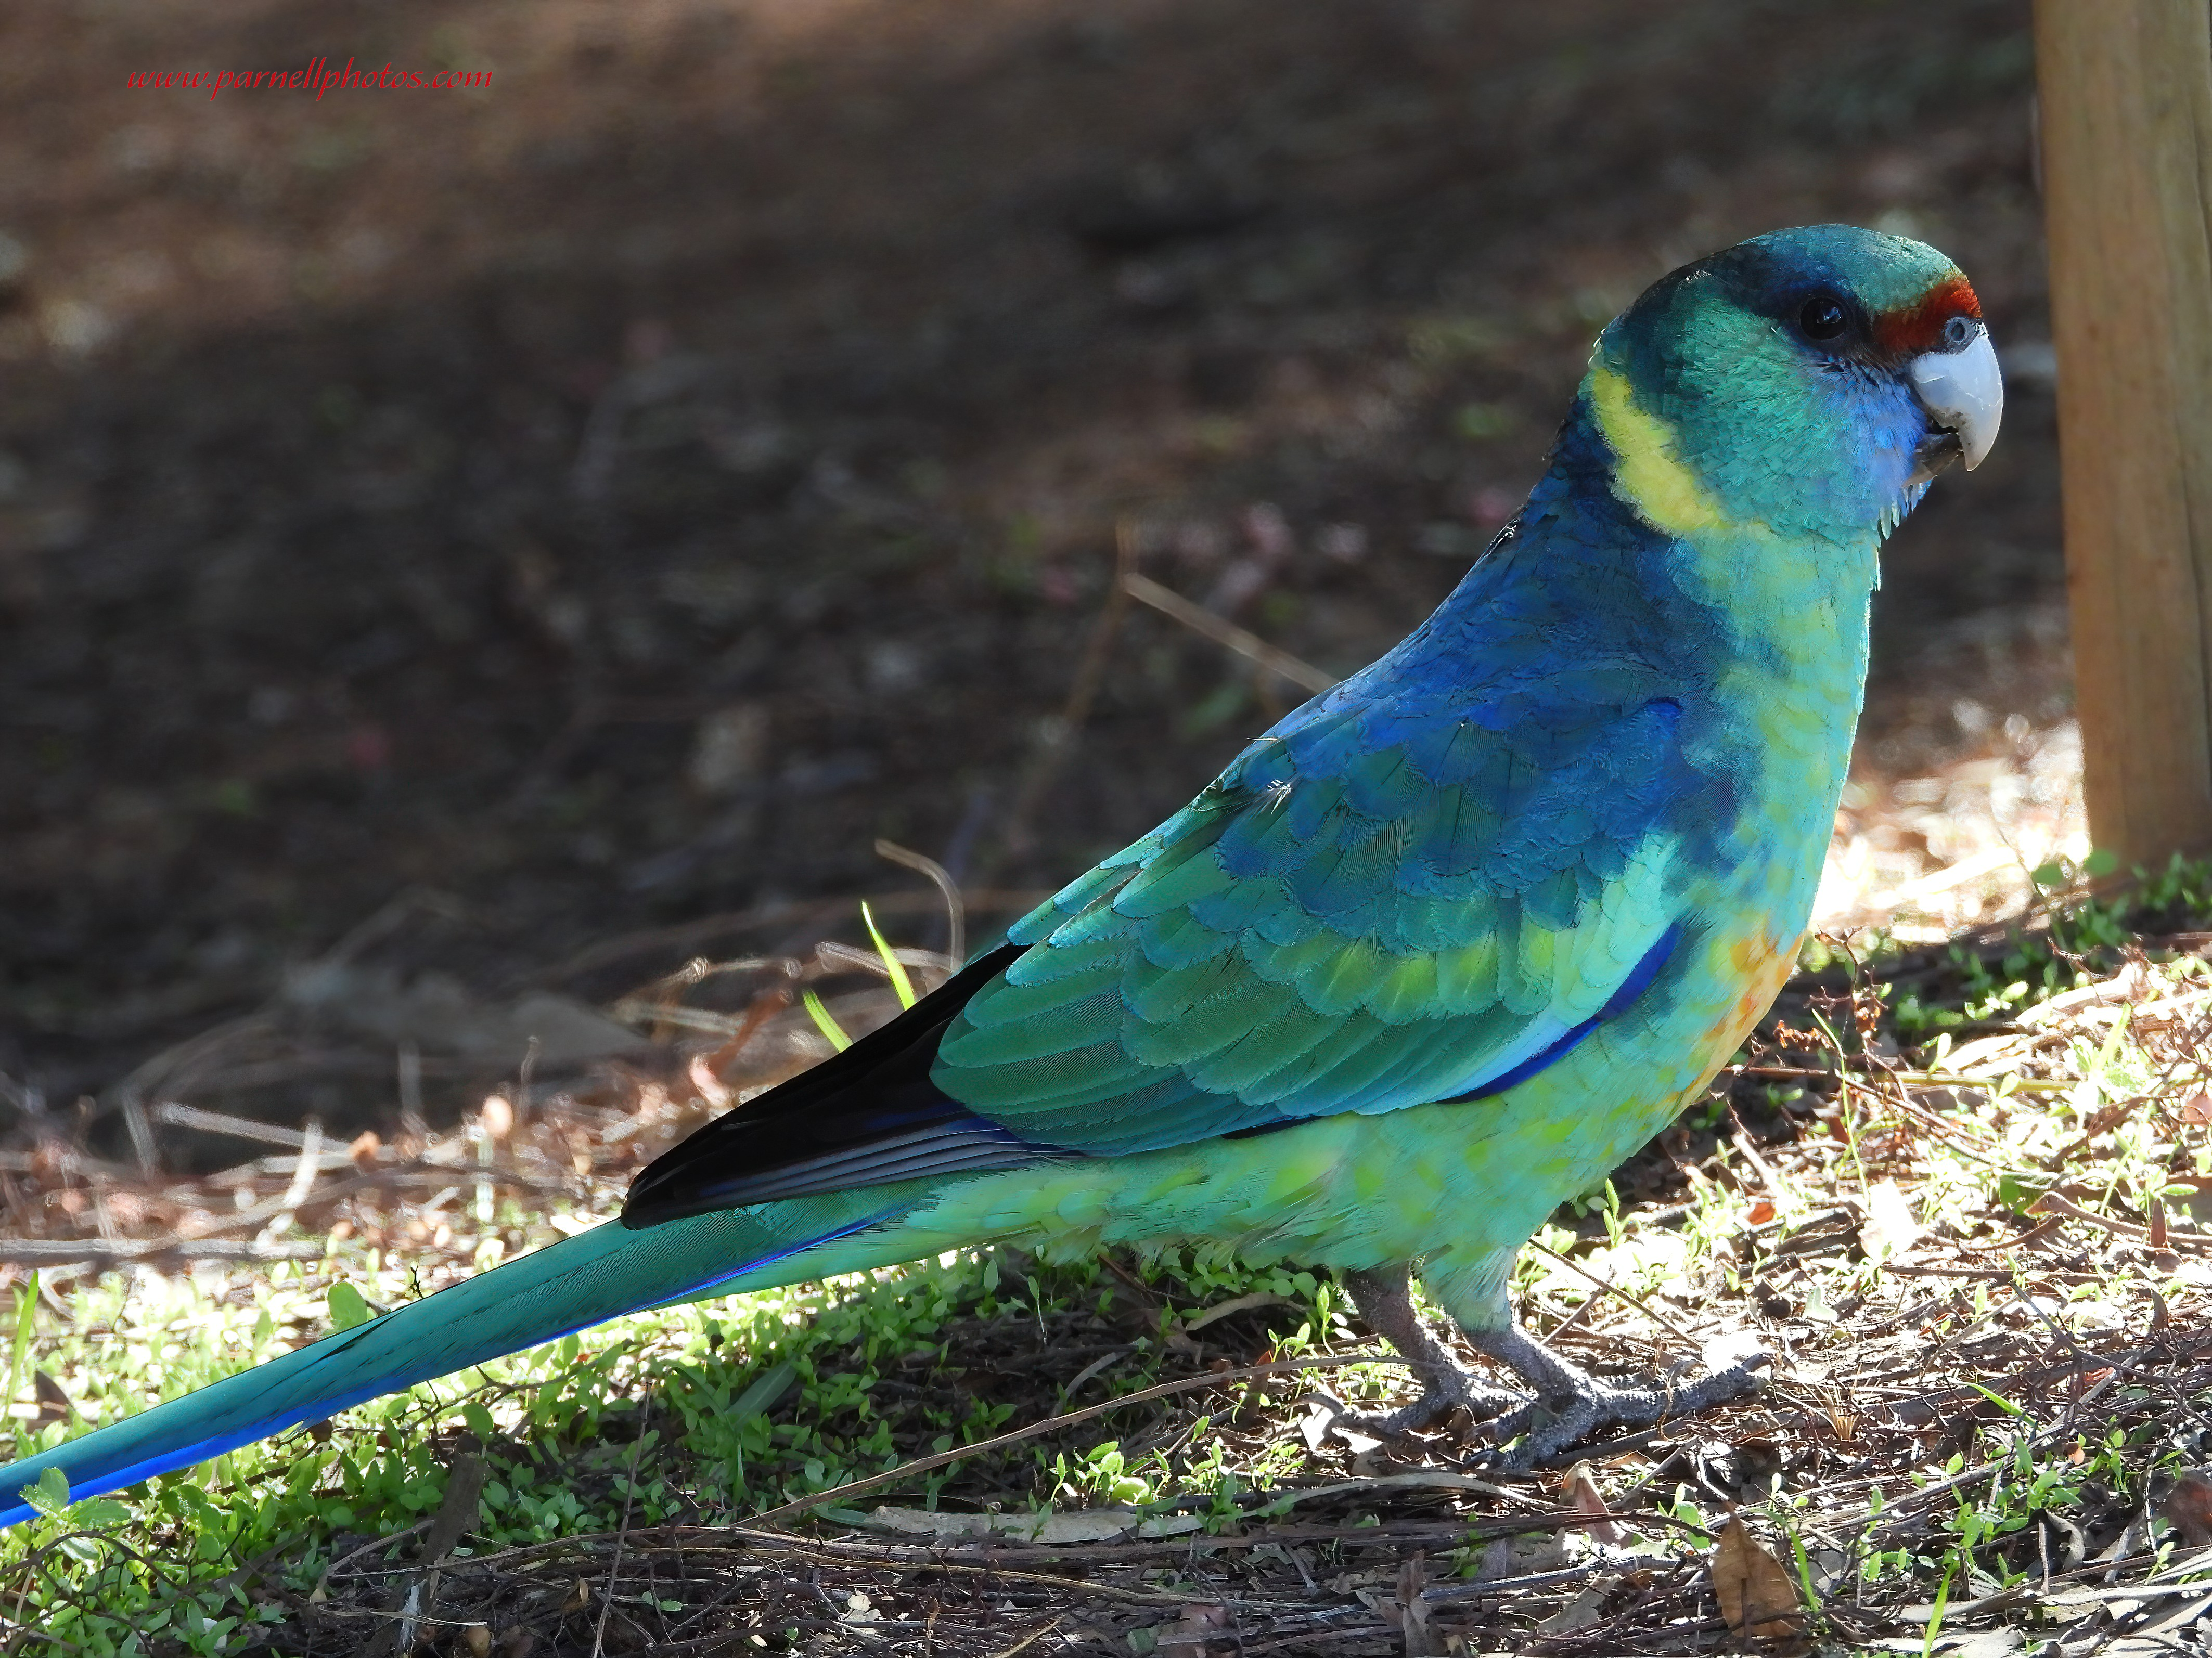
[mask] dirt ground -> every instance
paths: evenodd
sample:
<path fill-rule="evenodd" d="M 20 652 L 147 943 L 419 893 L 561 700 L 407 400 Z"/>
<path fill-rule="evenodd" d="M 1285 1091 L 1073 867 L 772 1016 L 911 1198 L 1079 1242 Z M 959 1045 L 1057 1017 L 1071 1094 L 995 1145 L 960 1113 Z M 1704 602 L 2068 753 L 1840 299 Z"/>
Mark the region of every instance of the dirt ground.
<path fill-rule="evenodd" d="M 152 1054 L 261 1005 L 400 894 L 420 899 L 384 939 L 386 986 L 609 996 L 702 950 L 788 949 L 829 912 L 774 909 L 767 929 L 686 925 L 796 899 L 913 887 L 872 849 L 889 836 L 994 890 L 1047 887 L 1153 823 L 1298 692 L 1150 610 L 1121 619 L 1081 729 L 1059 724 L 1125 543 L 1146 574 L 1333 673 L 1368 660 L 1425 614 L 1532 481 L 1595 328 L 1652 276 L 1702 252 L 1776 225 L 1841 218 L 1928 237 L 1970 271 L 2011 369 L 2004 440 L 1984 469 L 1939 488 L 1887 560 L 1844 909 L 1988 849 L 1957 843 L 1952 795 L 1975 787 L 2063 839 L 2068 691 L 2026 0 L 1808 8 L 1768 0 L 1557 0 L 1542 7 L 1413 0 L 656 0 L 354 6 L 235 3 L 9 9 L 0 26 L 0 1068 L 18 1107 L 106 1094 Z M 302 68 L 316 57 L 494 72 L 475 92 L 131 89 L 131 72 Z M 267 1067 L 199 1102 L 268 1115 L 390 1109 L 390 1072 L 311 1095 Z M 431 1105 L 470 1080 L 460 1061 L 429 1071 Z"/>

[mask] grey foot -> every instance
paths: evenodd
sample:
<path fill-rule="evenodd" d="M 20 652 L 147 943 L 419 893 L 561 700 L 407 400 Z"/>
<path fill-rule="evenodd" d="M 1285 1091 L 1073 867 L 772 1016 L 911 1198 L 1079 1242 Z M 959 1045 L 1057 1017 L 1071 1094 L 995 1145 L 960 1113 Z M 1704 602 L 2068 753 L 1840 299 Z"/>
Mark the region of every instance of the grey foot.
<path fill-rule="evenodd" d="M 1493 1465 L 1515 1471 L 1534 1467 L 1564 1453 L 1598 1430 L 1617 1426 L 1642 1426 L 1692 1414 L 1756 1390 L 1764 1380 L 1759 1373 L 1771 1361 L 1765 1353 L 1755 1353 L 1720 1371 L 1682 1383 L 1628 1388 L 1605 1382 L 1559 1357 L 1519 1329 L 1510 1326 L 1501 1329 L 1468 1332 L 1468 1339 L 1479 1351 L 1508 1366 L 1531 1383 L 1536 1397 L 1494 1423 L 1492 1431 L 1501 1446 L 1522 1438 L 1521 1445 L 1496 1454 Z"/>
<path fill-rule="evenodd" d="M 1480 1419 L 1495 1418 L 1489 1431 L 1498 1445 L 1522 1444 L 1493 1454 L 1491 1466 L 1514 1471 L 1540 1466 L 1604 1427 L 1646 1425 L 1697 1412 L 1757 1389 L 1769 1357 L 1759 1352 L 1695 1382 L 1628 1388 L 1606 1382 L 1558 1357 L 1513 1325 L 1466 1331 L 1470 1345 L 1530 1383 L 1529 1394 L 1490 1388 L 1457 1362 L 1421 1322 L 1412 1304 L 1407 1269 L 1400 1267 L 1342 1274 L 1347 1289 L 1369 1326 L 1397 1346 L 1424 1384 L 1424 1394 L 1413 1403 L 1380 1417 L 1346 1416 L 1346 1424 L 1384 1438 L 1431 1426 L 1460 1406 Z"/>
<path fill-rule="evenodd" d="M 1423 1387 L 1423 1394 L 1410 1404 L 1377 1417 L 1346 1412 L 1346 1424 L 1380 1438 L 1393 1438 L 1433 1425 L 1460 1406 L 1482 1420 L 1527 1407 L 1524 1395 L 1485 1386 L 1474 1374 L 1461 1364 L 1421 1321 L 1411 1299 L 1407 1270 L 1402 1266 L 1376 1271 L 1344 1272 L 1343 1280 L 1364 1320 L 1406 1357 Z"/>

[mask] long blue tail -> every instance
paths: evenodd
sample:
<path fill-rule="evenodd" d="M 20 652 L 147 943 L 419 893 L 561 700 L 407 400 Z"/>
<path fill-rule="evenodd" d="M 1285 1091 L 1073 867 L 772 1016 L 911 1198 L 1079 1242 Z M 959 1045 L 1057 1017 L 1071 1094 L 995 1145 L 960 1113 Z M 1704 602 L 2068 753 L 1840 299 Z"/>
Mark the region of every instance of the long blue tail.
<path fill-rule="evenodd" d="M 425 1381 L 538 1345 L 623 1314 L 700 1296 L 717 1285 L 750 1290 L 896 1260 L 854 1236 L 897 1213 L 897 1188 L 878 1188 L 870 1214 L 834 1200 L 696 1217 L 641 1231 L 607 1224 L 32 1458 L 0 1468 L 0 1527 L 19 1523 L 36 1512 L 19 1494 L 51 1467 L 64 1473 L 74 1500 L 118 1489 Z M 860 1248 L 820 1248 L 848 1237 Z"/>

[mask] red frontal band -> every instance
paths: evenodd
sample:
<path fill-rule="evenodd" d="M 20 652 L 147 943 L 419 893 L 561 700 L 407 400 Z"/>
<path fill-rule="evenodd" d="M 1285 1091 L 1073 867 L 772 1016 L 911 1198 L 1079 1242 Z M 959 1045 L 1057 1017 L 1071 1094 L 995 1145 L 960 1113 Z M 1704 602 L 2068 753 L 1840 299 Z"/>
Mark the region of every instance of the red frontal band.
<path fill-rule="evenodd" d="M 1982 318 L 1978 299 L 1964 276 L 1954 276 L 1935 287 L 1913 304 L 1881 313 L 1873 319 L 1873 334 L 1878 346 L 1883 350 L 1900 356 L 1918 355 L 1942 346 L 1944 326 L 1954 317 L 1964 315 L 1978 321 Z"/>

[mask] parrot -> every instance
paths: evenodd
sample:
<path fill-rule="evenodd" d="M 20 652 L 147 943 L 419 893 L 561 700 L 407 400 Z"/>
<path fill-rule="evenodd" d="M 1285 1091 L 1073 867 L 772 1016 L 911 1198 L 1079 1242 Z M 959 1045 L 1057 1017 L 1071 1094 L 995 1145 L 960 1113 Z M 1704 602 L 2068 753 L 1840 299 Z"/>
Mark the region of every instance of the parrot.
<path fill-rule="evenodd" d="M 1504 1455 L 1534 1467 L 1601 1430 L 1686 1416 L 1760 1386 L 1763 1353 L 1666 1386 L 1602 1379 L 1545 1348 L 1516 1325 L 1508 1297 L 1514 1262 L 1540 1223 L 1697 1102 L 1792 974 L 1824 862 L 1863 699 L 1880 548 L 1944 469 L 1986 457 L 2002 417 L 2002 378 L 1974 289 L 1950 258 L 1915 240 L 1827 224 L 1759 234 L 1660 277 L 1600 333 L 1539 481 L 1437 610 L 1400 644 L 1253 738 L 1186 806 L 1071 883 L 902 1014 L 822 1062 L 715 1118 L 645 1168 L 606 1223 L 0 1470 L 0 1525 L 33 1515 L 25 1489 L 58 1468 L 76 1497 L 122 1488 L 380 1396 L 630 1313 L 1005 1244 L 1062 1259 L 1103 1248 L 1224 1247 L 1242 1260 L 1334 1270 L 1370 1329 L 1396 1347 L 1421 1391 L 1375 1425 L 1401 1436 L 1467 1408 Z M 1516 1386 L 1490 1386 L 1431 1328 L 1411 1294 L 1416 1275 L 1431 1305 Z"/>

